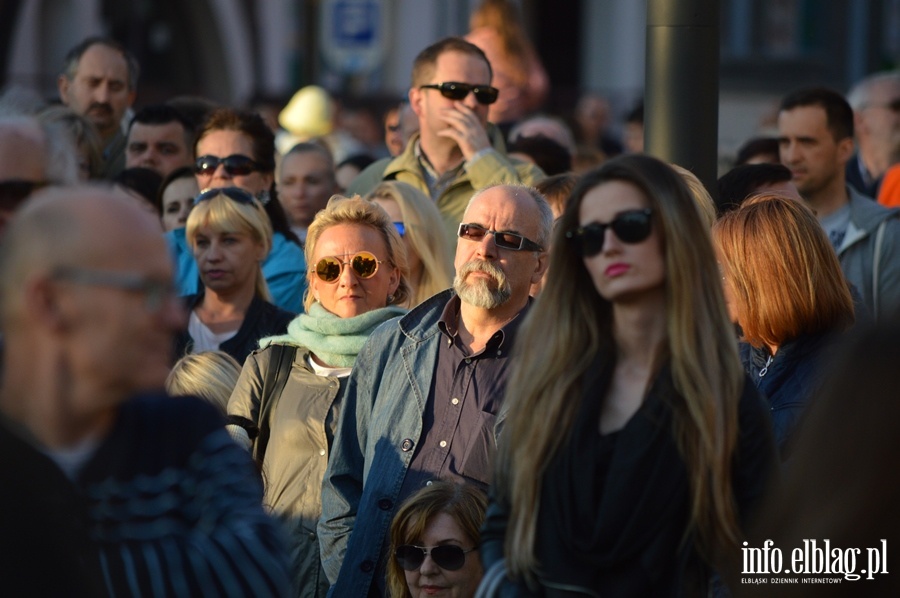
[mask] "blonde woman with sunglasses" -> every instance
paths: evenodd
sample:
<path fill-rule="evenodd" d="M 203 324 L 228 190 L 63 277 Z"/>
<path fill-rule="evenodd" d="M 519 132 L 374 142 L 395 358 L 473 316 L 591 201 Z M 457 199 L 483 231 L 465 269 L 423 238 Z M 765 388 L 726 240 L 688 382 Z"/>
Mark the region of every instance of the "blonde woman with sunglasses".
<path fill-rule="evenodd" d="M 283 333 L 295 314 L 279 308 L 272 303 L 262 266 L 272 247 L 272 229 L 263 207 L 253 195 L 238 186 L 208 189 L 197 196 L 186 224 L 186 236 L 202 282 L 201 291 L 185 298 L 190 315 L 187 329 L 177 339 L 175 355 L 222 350 L 241 363 L 257 345 L 260 338 Z"/>
<path fill-rule="evenodd" d="M 407 311 L 399 307 L 409 299 L 406 249 L 391 219 L 379 205 L 357 198 L 334 196 L 308 228 L 305 250 L 309 265 L 308 289 L 304 302 L 305 312 L 290 323 L 286 335 L 262 339 L 259 350 L 249 355 L 228 406 L 231 434 L 253 452 L 266 481 L 265 498 L 268 507 L 282 520 L 290 537 L 296 596 L 325 596 L 329 585 L 320 564 L 316 525 L 321 512 L 321 485 L 341 407 L 342 391 L 358 353 L 371 332 L 380 324 Z"/>

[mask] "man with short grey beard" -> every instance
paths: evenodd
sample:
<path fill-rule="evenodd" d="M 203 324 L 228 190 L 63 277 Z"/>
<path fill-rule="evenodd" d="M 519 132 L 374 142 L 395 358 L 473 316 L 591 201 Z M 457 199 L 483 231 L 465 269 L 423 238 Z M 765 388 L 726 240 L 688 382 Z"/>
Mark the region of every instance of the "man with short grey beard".
<path fill-rule="evenodd" d="M 350 377 L 323 486 L 323 513 L 318 526 L 323 566 L 332 583 L 331 596 L 367 596 L 372 589 L 384 594 L 387 531 L 395 510 L 410 494 L 441 478 L 487 488 L 491 478 L 495 420 L 503 398 L 514 337 L 530 303 L 529 290 L 546 270 L 553 215 L 545 199 L 534 188 L 518 185 L 496 185 L 477 192 L 470 201 L 458 230 L 454 287 L 423 302 L 407 314 L 380 327 L 369 338 L 358 357 Z"/>

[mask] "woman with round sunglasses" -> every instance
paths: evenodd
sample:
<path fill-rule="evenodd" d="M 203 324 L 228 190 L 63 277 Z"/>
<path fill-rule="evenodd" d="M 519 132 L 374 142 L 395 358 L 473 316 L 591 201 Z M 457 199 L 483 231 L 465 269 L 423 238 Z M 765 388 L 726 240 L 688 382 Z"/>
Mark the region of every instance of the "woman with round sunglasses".
<path fill-rule="evenodd" d="M 435 233 L 442 228 L 441 217 L 433 201 L 413 186 L 400 181 L 385 181 L 377 186 L 366 198 L 380 205 L 391 217 L 406 245 L 409 265 L 409 282 L 413 291 L 408 306 L 412 308 L 432 296 L 451 287 L 453 278 L 453 258 L 441 236 Z"/>
<path fill-rule="evenodd" d="M 474 596 L 483 572 L 478 552 L 479 530 L 484 520 L 486 498 L 482 491 L 474 486 L 445 481 L 436 481 L 412 494 L 400 507 L 391 524 L 389 535 L 391 558 L 387 567 L 387 591 L 390 598 L 416 598 L 439 595 L 455 598 L 470 598 Z"/>
<path fill-rule="evenodd" d="M 186 224 L 186 238 L 192 249 L 203 285 L 200 292 L 185 298 L 190 313 L 188 327 L 177 339 L 176 355 L 206 351 L 223 350 L 242 364 L 261 338 L 284 332 L 294 315 L 272 304 L 261 266 L 273 243 L 271 226 L 262 205 L 248 192 L 235 186 L 208 190 L 198 195 Z"/>
<path fill-rule="evenodd" d="M 228 187 L 239 187 L 249 192 L 261 202 L 273 230 L 272 248 L 262 267 L 274 303 L 283 309 L 296 313 L 302 311 L 302 299 L 305 288 L 306 263 L 300 241 L 291 230 L 275 189 L 275 157 L 274 134 L 258 114 L 221 107 L 211 113 L 199 132 L 195 147 L 195 175 L 200 189 Z M 176 230 L 166 234 L 178 266 L 176 282 L 182 295 L 196 294 L 199 288 L 197 267 L 191 258 L 184 235 Z"/>
<path fill-rule="evenodd" d="M 650 156 L 632 155 L 612 160 L 580 179 L 555 230 L 546 285 L 520 331 L 500 425 L 493 495 L 481 541 L 486 583 L 505 577 L 504 583 L 554 596 L 663 596 L 704 595 L 712 569 L 724 571 L 740 553 L 741 525 L 755 505 L 776 459 L 768 410 L 741 367 L 720 284 L 719 272 L 709 235 L 684 180 L 668 165 Z"/>
<path fill-rule="evenodd" d="M 405 247 L 390 218 L 380 207 L 361 198 L 335 197 L 319 212 L 308 229 L 305 251 L 310 268 L 304 305 L 307 310 L 288 325 L 287 334 L 261 340 L 259 349 L 248 357 L 228 406 L 231 434 L 252 451 L 265 476 L 265 504 L 284 522 L 289 538 L 297 591 L 301 596 L 325 596 L 329 586 L 320 562 L 316 525 L 321 512 L 321 486 L 340 412 L 343 390 L 358 353 L 371 332 L 382 323 L 407 311 L 397 306 L 405 304 L 409 296 Z"/>
<path fill-rule="evenodd" d="M 745 201 L 739 208 L 725 214 L 713 227 L 713 239 L 719 258 L 726 297 L 732 317 L 741 329 L 740 355 L 745 369 L 756 386 L 766 397 L 771 408 L 775 436 L 782 462 L 791 454 L 791 440 L 805 410 L 821 389 L 823 364 L 843 332 L 854 323 L 853 301 L 838 259 L 828 238 L 811 209 L 799 201 L 773 194 L 762 194 Z"/>

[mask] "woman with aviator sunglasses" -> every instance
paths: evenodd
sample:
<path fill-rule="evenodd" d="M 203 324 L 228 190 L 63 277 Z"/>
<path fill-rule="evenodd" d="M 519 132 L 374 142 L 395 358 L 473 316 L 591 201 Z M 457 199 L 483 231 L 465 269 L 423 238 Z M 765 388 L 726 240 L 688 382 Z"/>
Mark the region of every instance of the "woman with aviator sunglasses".
<path fill-rule="evenodd" d="M 286 335 L 262 339 L 259 350 L 249 355 L 228 405 L 229 432 L 251 451 L 264 472 L 266 505 L 282 520 L 289 535 L 297 592 L 303 596 L 325 596 L 329 586 L 320 562 L 316 525 L 321 512 L 321 486 L 341 408 L 341 397 L 356 356 L 371 332 L 382 323 L 407 311 L 399 307 L 409 298 L 405 247 L 390 218 L 381 207 L 357 197 L 349 199 L 335 195 L 308 228 L 305 252 L 312 267 L 308 275 L 308 289 L 304 304 L 306 311 L 289 324 Z"/>
<path fill-rule="evenodd" d="M 392 557 L 387 567 L 387 587 L 390 598 L 409 598 L 439 594 L 460 598 L 472 598 L 483 573 L 478 553 L 479 530 L 484 520 L 486 498 L 480 489 L 447 481 L 436 481 L 411 495 L 400 507 L 390 526 L 390 553 Z"/>
<path fill-rule="evenodd" d="M 284 309 L 296 313 L 302 311 L 302 299 L 305 288 L 306 263 L 300 241 L 291 230 L 275 190 L 275 157 L 274 134 L 257 114 L 225 108 L 220 108 L 211 113 L 199 132 L 195 147 L 195 175 L 200 189 L 227 187 L 240 187 L 255 196 L 263 206 L 273 228 L 272 249 L 263 264 L 263 271 L 274 303 Z M 197 268 L 189 253 L 183 233 L 176 230 L 167 234 L 167 239 L 175 254 L 178 266 L 177 281 L 181 294 L 188 295 L 198 293 L 198 275 Z"/>
<path fill-rule="evenodd" d="M 768 411 L 741 366 L 722 292 L 719 272 L 709 235 L 684 180 L 667 164 L 649 156 L 631 155 L 609 161 L 580 179 L 556 228 L 546 285 L 519 333 L 515 366 L 508 383 L 492 499 L 482 537 L 481 555 L 486 569 L 484 586 L 495 580 L 548 595 L 659 596 L 704 595 L 712 569 L 724 571 L 740 553 L 741 526 L 759 497 L 776 460 Z"/>

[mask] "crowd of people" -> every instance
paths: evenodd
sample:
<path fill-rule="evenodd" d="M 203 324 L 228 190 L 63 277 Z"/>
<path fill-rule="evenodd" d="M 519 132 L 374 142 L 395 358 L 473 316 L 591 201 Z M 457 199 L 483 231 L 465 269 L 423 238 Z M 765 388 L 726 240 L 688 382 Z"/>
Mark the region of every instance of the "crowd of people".
<path fill-rule="evenodd" d="M 139 65 L 124 45 L 105 37 L 88 38 L 69 52 L 59 78 L 59 104 L 0 113 L 0 578 L 11 595 L 288 596 L 690 596 L 743 594 L 741 546 L 776 536 L 786 551 L 812 536 L 873 545 L 899 538 L 895 494 L 880 492 L 896 442 L 888 422 L 896 386 L 896 321 L 900 311 L 900 156 L 900 73 L 875 73 L 847 93 L 815 86 L 786 93 L 779 107 L 776 137 L 749 140 L 712 194 L 688 169 L 642 153 L 643 108 L 632 109 L 622 138 L 609 125 L 609 104 L 597 94 L 585 94 L 569 120 L 538 113 L 550 90 L 547 74 L 507 0 L 484 0 L 467 36 L 444 38 L 421 50 L 412 65 L 408 100 L 384 114 L 383 141 L 339 127 L 334 102 L 322 88 L 304 87 L 276 118 L 192 96 L 130 111 L 138 93 Z M 896 595 L 900 584 L 886 575 L 848 595 Z"/>

